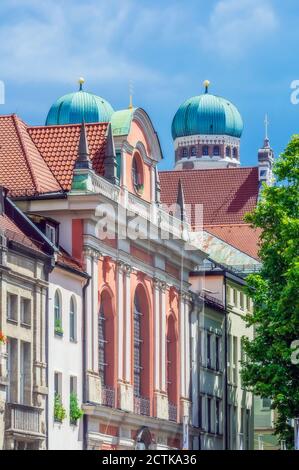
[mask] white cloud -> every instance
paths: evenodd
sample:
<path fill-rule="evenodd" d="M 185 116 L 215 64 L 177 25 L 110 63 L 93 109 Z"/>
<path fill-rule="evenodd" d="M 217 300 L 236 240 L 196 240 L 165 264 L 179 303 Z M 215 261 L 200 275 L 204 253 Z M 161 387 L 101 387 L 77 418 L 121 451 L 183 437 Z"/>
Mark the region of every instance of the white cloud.
<path fill-rule="evenodd" d="M 216 4 L 212 11 L 206 27 L 200 28 L 201 39 L 203 47 L 216 53 L 225 58 L 229 57 L 238 59 L 245 52 L 255 46 L 269 35 L 276 31 L 278 24 L 278 18 L 269 0 L 220 0 Z"/>

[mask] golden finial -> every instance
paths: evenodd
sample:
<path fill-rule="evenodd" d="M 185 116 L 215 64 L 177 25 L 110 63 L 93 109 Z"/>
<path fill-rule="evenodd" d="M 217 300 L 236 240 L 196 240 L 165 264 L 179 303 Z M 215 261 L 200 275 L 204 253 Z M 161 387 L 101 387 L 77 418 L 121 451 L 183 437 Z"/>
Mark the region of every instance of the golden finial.
<path fill-rule="evenodd" d="M 205 80 L 203 83 L 203 85 L 205 88 L 205 93 L 208 93 L 208 89 L 210 85 L 210 81 L 209 80 Z"/>
<path fill-rule="evenodd" d="M 85 84 L 85 79 L 82 77 L 81 76 L 78 80 L 79 85 L 79 89 L 81 92 L 84 82 Z"/>

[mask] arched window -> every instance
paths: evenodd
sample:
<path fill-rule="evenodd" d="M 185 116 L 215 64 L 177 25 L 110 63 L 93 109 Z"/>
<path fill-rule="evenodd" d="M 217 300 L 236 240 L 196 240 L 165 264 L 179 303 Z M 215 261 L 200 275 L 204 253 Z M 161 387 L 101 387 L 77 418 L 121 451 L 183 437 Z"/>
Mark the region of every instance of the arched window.
<path fill-rule="evenodd" d="M 213 155 L 215 156 L 219 156 L 220 154 L 220 149 L 218 145 L 217 145 L 213 147 Z"/>
<path fill-rule="evenodd" d="M 209 147 L 205 145 L 204 145 L 202 149 L 203 156 L 208 156 L 209 154 Z"/>
<path fill-rule="evenodd" d="M 99 375 L 101 379 L 102 391 L 102 404 L 105 406 L 115 407 L 115 389 L 114 391 L 115 383 L 115 333 L 113 309 L 111 296 L 106 290 L 101 294 L 100 303 L 100 307 L 98 321 L 98 349 Z"/>
<path fill-rule="evenodd" d="M 167 388 L 169 407 L 169 420 L 173 421 L 177 421 L 177 414 L 178 394 L 177 371 L 177 353 L 178 349 L 177 341 L 175 317 L 171 314 L 168 319 L 167 326 Z"/>
<path fill-rule="evenodd" d="M 145 415 L 150 415 L 150 368 L 149 345 L 149 310 L 146 297 L 146 294 L 143 288 L 139 286 L 136 291 L 134 299 L 134 313 L 133 317 L 134 325 L 134 360 L 133 364 L 134 378 L 134 409 L 135 413 Z"/>
<path fill-rule="evenodd" d="M 238 151 L 236 147 L 234 147 L 233 150 L 233 156 L 234 158 L 238 158 Z"/>
<path fill-rule="evenodd" d="M 75 299 L 72 295 L 70 302 L 69 321 L 70 319 L 70 341 L 75 342 L 77 339 L 77 328 L 76 309 L 76 304 Z"/>
<path fill-rule="evenodd" d="M 141 160 L 138 154 L 134 155 L 132 163 L 132 180 L 133 186 L 136 192 L 140 193 L 143 189 L 143 178 L 142 165 Z"/>
<path fill-rule="evenodd" d="M 188 150 L 185 146 L 182 151 L 182 154 L 183 158 L 187 158 L 188 156 Z"/>
<path fill-rule="evenodd" d="M 191 149 L 191 156 L 196 156 L 197 154 L 197 150 L 195 146 L 194 145 Z"/>
<path fill-rule="evenodd" d="M 230 147 L 226 147 L 226 156 L 229 157 L 231 156 L 231 148 Z"/>
<path fill-rule="evenodd" d="M 59 290 L 56 290 L 54 298 L 54 330 L 55 334 L 61 336 L 63 335 L 62 322 L 62 315 L 61 300 L 61 296 Z"/>

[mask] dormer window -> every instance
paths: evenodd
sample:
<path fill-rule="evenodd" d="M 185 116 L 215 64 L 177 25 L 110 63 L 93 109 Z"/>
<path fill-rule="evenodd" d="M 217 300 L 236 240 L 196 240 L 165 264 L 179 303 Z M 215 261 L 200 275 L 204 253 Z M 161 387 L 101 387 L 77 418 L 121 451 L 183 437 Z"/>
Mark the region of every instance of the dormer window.
<path fill-rule="evenodd" d="M 208 156 L 209 154 L 209 147 L 205 145 L 202 150 L 203 156 Z"/>
<path fill-rule="evenodd" d="M 48 238 L 55 246 L 57 242 L 56 239 L 56 227 L 48 223 L 46 223 L 46 228 L 45 233 L 47 238 Z"/>
<path fill-rule="evenodd" d="M 215 156 L 219 156 L 220 154 L 220 149 L 218 145 L 217 145 L 213 147 L 213 155 Z"/>

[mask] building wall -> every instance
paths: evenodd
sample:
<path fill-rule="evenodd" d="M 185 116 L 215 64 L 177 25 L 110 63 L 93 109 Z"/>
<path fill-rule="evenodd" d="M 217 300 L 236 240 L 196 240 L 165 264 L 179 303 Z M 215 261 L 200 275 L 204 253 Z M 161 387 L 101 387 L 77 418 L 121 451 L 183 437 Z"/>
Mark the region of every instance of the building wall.
<path fill-rule="evenodd" d="M 79 450 L 83 448 L 83 423 L 82 419 L 78 421 L 77 425 L 70 424 L 70 417 L 69 406 L 70 398 L 70 377 L 76 377 L 77 398 L 80 407 L 82 403 L 82 374 L 83 366 L 82 359 L 83 355 L 82 316 L 82 294 L 83 282 L 81 277 L 67 272 L 66 270 L 56 267 L 50 275 L 49 302 L 48 329 L 48 349 L 49 353 L 48 362 L 49 399 L 48 406 L 48 418 L 49 434 L 48 441 L 50 450 L 62 449 Z M 54 404 L 55 392 L 54 375 L 56 371 L 61 375 L 61 400 L 67 414 L 62 423 L 55 422 L 54 417 Z M 54 301 L 56 289 L 60 292 L 61 300 L 62 326 L 63 332 L 62 336 L 55 335 L 54 328 L 55 326 Z M 70 302 L 72 297 L 74 298 L 76 307 L 76 341 L 70 341 Z"/>
<path fill-rule="evenodd" d="M 0 329 L 8 338 L 7 345 L 0 345 L 0 449 L 6 449 L 25 448 L 44 449 L 46 445 L 46 399 L 48 394 L 46 379 L 46 305 L 48 284 L 43 262 L 34 256 L 20 254 L 19 252 L 8 249 L 3 244 L 4 237 L 0 249 Z M 8 307 L 8 294 L 16 296 L 14 306 L 11 310 Z M 22 319 L 21 310 L 21 302 L 28 301 L 26 315 Z M 12 416 L 15 412 L 18 417 L 18 428 L 13 423 Z M 8 310 L 14 312 L 13 318 L 8 318 Z M 27 431 L 29 424 L 31 431 Z"/>

